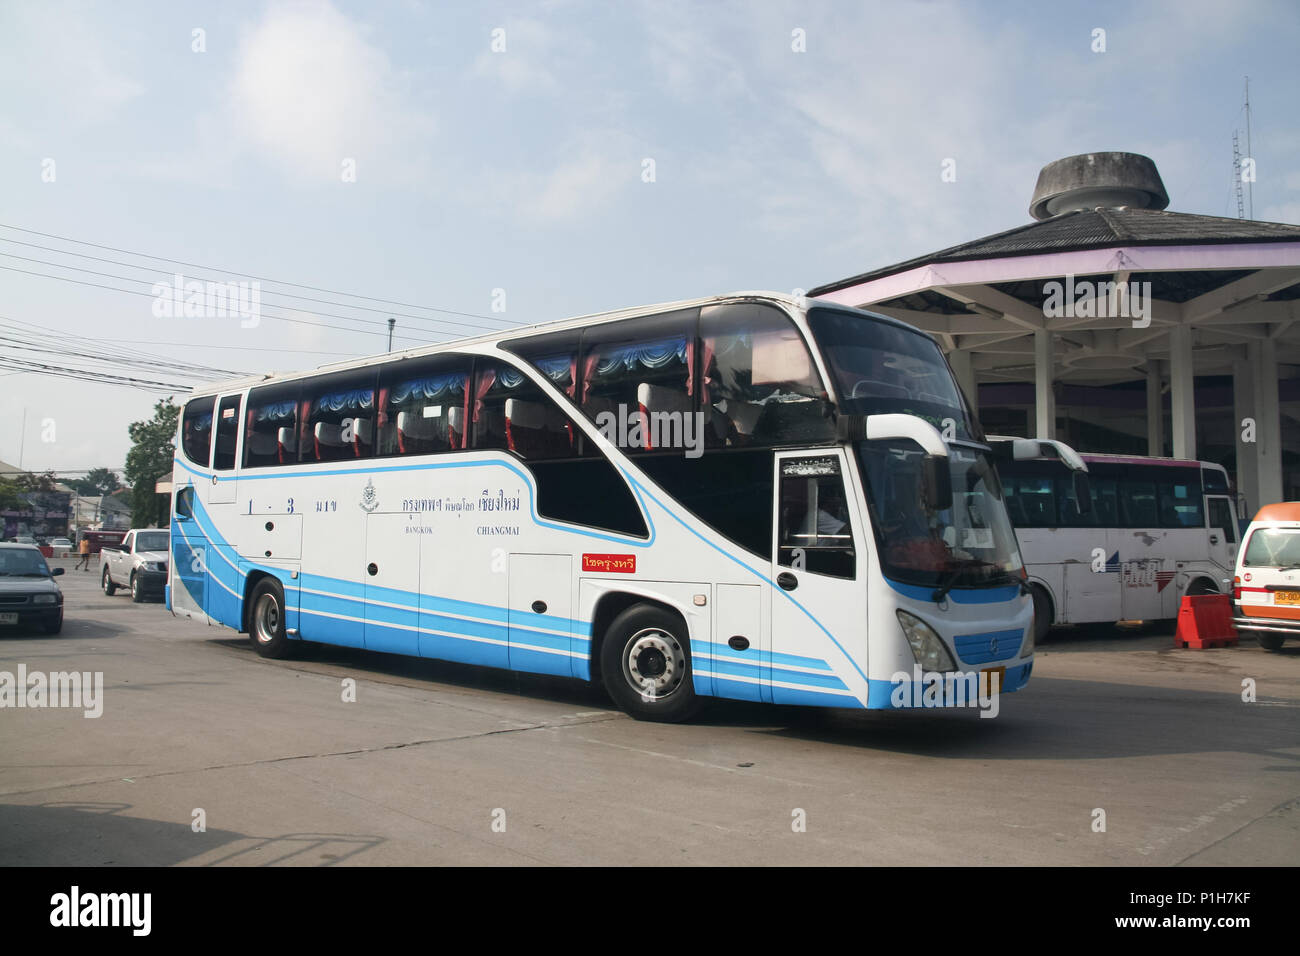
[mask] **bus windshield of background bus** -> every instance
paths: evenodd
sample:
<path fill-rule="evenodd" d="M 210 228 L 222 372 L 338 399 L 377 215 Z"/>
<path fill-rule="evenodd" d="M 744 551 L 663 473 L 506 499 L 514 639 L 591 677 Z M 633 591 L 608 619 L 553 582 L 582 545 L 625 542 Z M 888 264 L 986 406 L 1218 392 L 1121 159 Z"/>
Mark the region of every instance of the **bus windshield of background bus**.
<path fill-rule="evenodd" d="M 902 413 L 915 415 L 929 422 L 948 438 L 975 439 L 959 390 L 937 344 L 924 334 L 847 310 L 815 308 L 809 311 L 808 322 L 837 389 L 840 412 L 855 414 Z M 951 419 L 955 428 L 945 431 L 944 419 Z"/>
<path fill-rule="evenodd" d="M 1022 563 L 1014 532 L 1010 524 L 997 475 L 986 452 L 950 446 L 949 461 L 953 494 L 952 507 L 934 512 L 923 500 L 923 450 L 908 440 L 860 441 L 857 449 L 867 493 L 867 499 L 883 576 L 892 580 L 925 587 L 976 587 L 1019 583 Z"/>

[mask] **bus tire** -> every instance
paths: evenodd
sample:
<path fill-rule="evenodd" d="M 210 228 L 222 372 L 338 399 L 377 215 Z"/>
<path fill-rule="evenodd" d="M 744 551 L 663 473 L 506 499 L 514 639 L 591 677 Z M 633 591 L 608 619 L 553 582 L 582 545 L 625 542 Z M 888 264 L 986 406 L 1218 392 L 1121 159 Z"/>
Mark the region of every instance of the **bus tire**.
<path fill-rule="evenodd" d="M 1044 641 L 1053 623 L 1053 607 L 1051 597 L 1042 586 L 1033 583 L 1030 587 L 1033 604 L 1034 617 L 1033 622 L 1035 647 Z"/>
<path fill-rule="evenodd" d="M 1268 651 L 1275 652 L 1280 651 L 1285 638 L 1279 635 L 1265 634 L 1261 633 L 1257 635 L 1257 639 L 1261 647 Z"/>
<path fill-rule="evenodd" d="M 106 596 L 112 597 L 116 591 L 116 586 L 113 582 L 108 568 L 106 565 L 103 569 L 101 579 L 101 585 L 103 592 Z"/>
<path fill-rule="evenodd" d="M 638 604 L 626 609 L 612 621 L 601 643 L 600 668 L 605 688 L 618 707 L 635 719 L 665 722 L 682 722 L 694 716 L 703 704 L 694 692 L 688 637 L 684 624 L 679 617 L 660 607 Z"/>
<path fill-rule="evenodd" d="M 283 588 L 274 577 L 266 577 L 256 585 L 250 597 L 248 627 L 250 640 L 259 655 L 267 658 L 280 659 L 291 656 L 294 650 L 294 644 L 286 635 Z"/>

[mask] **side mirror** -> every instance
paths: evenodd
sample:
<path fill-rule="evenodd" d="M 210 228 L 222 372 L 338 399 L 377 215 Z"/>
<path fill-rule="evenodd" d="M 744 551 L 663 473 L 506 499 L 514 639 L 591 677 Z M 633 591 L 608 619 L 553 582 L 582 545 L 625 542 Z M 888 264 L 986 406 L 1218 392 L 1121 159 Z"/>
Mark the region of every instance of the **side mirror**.
<path fill-rule="evenodd" d="M 65 574 L 65 568 L 61 567 L 57 567 L 52 569 L 51 570 L 51 576 L 59 576 Z"/>
<path fill-rule="evenodd" d="M 1080 515 L 1091 514 L 1092 506 L 1090 486 L 1090 482 L 1087 472 L 1073 471 L 1073 491 L 1077 509 Z"/>
<path fill-rule="evenodd" d="M 934 511 L 943 511 L 952 507 L 953 495 L 949 462 L 947 456 L 927 455 L 923 459 L 922 476 L 927 502 Z"/>

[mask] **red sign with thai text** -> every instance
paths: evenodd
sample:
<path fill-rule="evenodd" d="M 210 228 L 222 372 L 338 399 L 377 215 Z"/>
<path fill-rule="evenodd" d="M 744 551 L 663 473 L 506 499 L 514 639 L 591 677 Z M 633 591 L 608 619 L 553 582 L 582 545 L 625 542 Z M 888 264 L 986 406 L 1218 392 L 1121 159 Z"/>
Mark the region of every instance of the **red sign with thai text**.
<path fill-rule="evenodd" d="M 582 558 L 582 571 L 588 572 L 623 573 L 636 573 L 636 558 L 634 554 L 591 554 L 583 553 Z"/>

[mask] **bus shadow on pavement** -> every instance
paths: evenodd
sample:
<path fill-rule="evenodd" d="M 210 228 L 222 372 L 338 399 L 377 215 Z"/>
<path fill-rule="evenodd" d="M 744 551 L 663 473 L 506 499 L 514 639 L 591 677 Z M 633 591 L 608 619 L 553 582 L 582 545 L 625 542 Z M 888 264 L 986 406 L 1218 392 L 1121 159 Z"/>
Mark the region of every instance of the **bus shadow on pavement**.
<path fill-rule="evenodd" d="M 505 694 L 547 702 L 598 709 L 618 710 L 599 686 L 574 678 L 535 674 L 426 658 L 419 658 L 341 646 L 309 643 L 293 658 L 279 661 L 259 659 L 246 638 L 237 639 L 215 638 L 211 643 L 246 653 L 257 662 L 323 673 L 328 668 L 346 668 L 346 675 L 331 671 L 331 676 L 350 676 L 375 680 L 394 677 L 400 685 L 437 690 L 437 685 Z"/>
<path fill-rule="evenodd" d="M 1300 770 L 1300 754 L 1294 753 L 1296 712 L 1300 702 L 1264 698 L 1247 704 L 1231 686 L 1221 693 L 1106 682 L 1036 677 L 1031 687 L 1001 699 L 999 716 L 984 719 L 975 708 L 896 711 L 813 710 L 792 712 L 790 724 L 764 733 L 859 748 L 945 758 L 985 760 L 1092 760 L 1212 752 L 1254 754 L 1279 762 L 1264 770 Z"/>
<path fill-rule="evenodd" d="M 54 802 L 37 805 L 0 804 L 0 856 L 7 865 L 36 866 L 121 866 L 222 865 L 255 866 L 292 865 L 333 866 L 386 841 L 384 837 L 350 834 L 296 833 L 264 837 L 217 829 L 194 833 L 190 821 L 176 822 L 126 816 L 132 805 L 120 803 Z"/>

